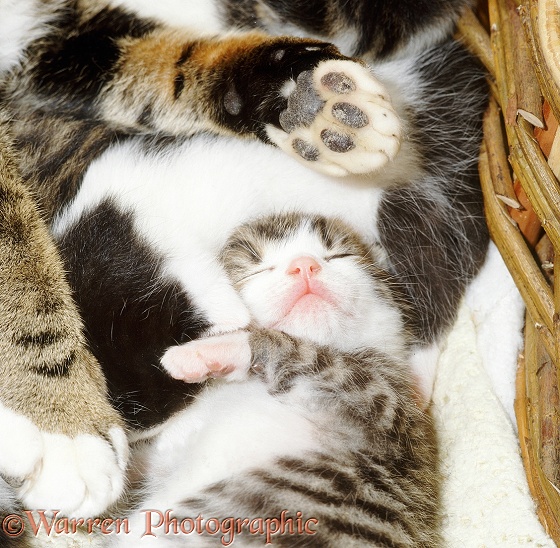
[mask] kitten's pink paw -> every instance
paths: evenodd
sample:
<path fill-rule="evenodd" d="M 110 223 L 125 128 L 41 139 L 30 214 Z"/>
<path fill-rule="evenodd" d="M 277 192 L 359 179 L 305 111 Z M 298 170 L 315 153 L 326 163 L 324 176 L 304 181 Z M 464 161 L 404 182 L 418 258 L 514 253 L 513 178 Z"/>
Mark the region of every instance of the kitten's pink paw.
<path fill-rule="evenodd" d="M 227 376 L 228 380 L 239 380 L 244 378 L 251 365 L 251 352 L 249 344 L 249 333 L 245 331 L 236 332 L 213 336 L 169 348 L 161 359 L 161 363 L 173 378 L 190 383 L 201 382 L 209 378 L 222 377 Z"/>

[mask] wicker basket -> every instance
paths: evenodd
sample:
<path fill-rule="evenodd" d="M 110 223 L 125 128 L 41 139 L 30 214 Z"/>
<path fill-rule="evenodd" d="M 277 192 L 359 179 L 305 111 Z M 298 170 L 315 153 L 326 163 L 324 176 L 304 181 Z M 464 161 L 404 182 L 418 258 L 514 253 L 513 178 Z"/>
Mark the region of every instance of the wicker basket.
<path fill-rule="evenodd" d="M 524 465 L 540 518 L 549 535 L 560 545 L 560 407 L 558 390 L 560 366 L 560 190 L 560 132 L 556 132 L 560 118 L 560 70 L 555 67 L 554 51 L 560 56 L 560 39 L 556 42 L 556 22 L 560 22 L 560 10 L 555 0 L 489 0 L 480 6 L 477 15 L 469 13 L 460 21 L 458 33 L 484 63 L 491 75 L 492 99 L 484 120 L 484 137 L 479 166 L 490 232 L 516 282 L 527 308 L 524 352 L 520 359 L 517 387 L 516 410 Z"/>

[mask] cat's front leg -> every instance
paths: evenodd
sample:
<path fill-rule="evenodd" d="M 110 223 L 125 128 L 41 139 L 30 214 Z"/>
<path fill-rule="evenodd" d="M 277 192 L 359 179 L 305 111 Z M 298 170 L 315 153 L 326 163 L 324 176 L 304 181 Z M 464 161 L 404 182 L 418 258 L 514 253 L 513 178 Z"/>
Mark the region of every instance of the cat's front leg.
<path fill-rule="evenodd" d="M 295 347 L 294 339 L 282 333 L 265 330 L 252 329 L 205 337 L 169 348 L 161 359 L 162 365 L 173 378 L 190 383 L 201 382 L 211 378 L 223 377 L 230 381 L 236 381 L 245 379 L 252 367 L 257 373 L 266 375 L 266 371 L 273 372 L 294 353 Z"/>
<path fill-rule="evenodd" d="M 86 346 L 79 315 L 65 280 L 61 261 L 28 191 L 20 180 L 7 142 L 0 128 L 0 318 L 0 474 L 12 485 L 26 508 L 56 509 L 67 515 L 89 516 L 101 513 L 119 497 L 123 487 L 128 448 L 122 421 L 110 404 L 100 366 Z"/>
<path fill-rule="evenodd" d="M 292 157 L 318 171 L 336 176 L 377 171 L 394 158 L 399 150 L 402 130 L 400 120 L 384 87 L 362 63 L 345 57 L 331 44 L 312 40 L 289 37 L 272 38 L 254 32 L 217 40 L 211 39 L 185 43 L 182 48 L 171 42 L 169 50 L 181 52 L 179 60 L 175 61 L 172 71 L 160 75 L 175 74 L 174 87 L 162 84 L 161 89 L 174 89 L 174 95 L 157 107 L 157 96 L 153 96 L 150 114 L 142 123 L 176 133 L 207 129 L 241 135 L 255 135 L 262 140 L 274 143 Z M 130 56 L 135 57 L 135 45 L 130 43 Z M 138 76 L 127 74 L 126 82 Z M 108 99 L 106 105 L 114 105 Z M 126 62 L 121 70 L 126 70 Z"/>
<path fill-rule="evenodd" d="M 115 30 L 115 37 L 108 32 L 111 16 L 98 19 L 94 16 L 83 29 L 79 21 L 67 40 L 62 34 L 57 43 L 57 59 L 73 59 L 73 63 L 62 70 L 51 58 L 52 52 L 45 52 L 41 62 L 29 69 L 30 94 L 35 92 L 37 104 L 46 105 L 53 111 L 63 108 L 66 113 L 76 109 L 80 117 L 84 113 L 126 130 L 177 135 L 190 135 L 203 131 L 242 136 L 255 136 L 264 141 L 274 143 L 292 157 L 318 171 L 337 176 L 377 171 L 396 156 L 401 140 L 401 124 L 384 87 L 361 62 L 343 56 L 334 45 L 321 41 L 290 37 L 273 37 L 257 32 L 236 33 L 223 37 L 202 37 L 152 24 Z M 113 52 L 103 69 L 92 55 L 75 56 L 76 48 L 88 46 L 91 33 L 97 27 L 103 31 L 95 35 L 104 42 L 96 44 L 97 50 Z M 98 86 L 84 86 L 85 75 L 99 82 Z"/>
<path fill-rule="evenodd" d="M 237 292 L 232 286 L 228 277 L 214 255 L 205 247 L 192 244 L 189 248 L 188 258 L 178 257 L 168 260 L 166 266 L 166 274 L 181 281 L 186 291 L 198 310 L 202 313 L 207 323 L 211 325 L 208 335 L 216 335 L 235 331 L 246 328 L 251 320 L 249 311 Z"/>
<path fill-rule="evenodd" d="M 310 411 L 324 417 L 336 417 L 340 414 L 346 414 L 366 428 L 375 420 L 380 428 L 383 423 L 389 428 L 394 417 L 393 412 L 397 406 L 407 404 L 417 410 L 412 378 L 406 365 L 373 348 L 352 352 L 343 352 L 274 330 L 266 329 L 254 329 L 250 337 L 252 373 L 263 379 L 270 393 L 282 400 L 303 404 Z"/>

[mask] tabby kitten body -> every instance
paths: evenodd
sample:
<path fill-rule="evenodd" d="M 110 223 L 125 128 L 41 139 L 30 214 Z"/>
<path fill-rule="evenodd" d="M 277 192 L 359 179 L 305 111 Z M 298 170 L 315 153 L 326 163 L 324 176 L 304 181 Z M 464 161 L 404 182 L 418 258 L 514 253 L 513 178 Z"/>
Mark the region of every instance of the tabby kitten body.
<path fill-rule="evenodd" d="M 191 518 L 280 519 L 284 510 L 294 521 L 299 511 L 305 520 L 312 519 L 311 533 L 276 532 L 268 540 L 277 546 L 366 547 L 399 546 L 438 547 L 439 484 L 436 443 L 430 417 L 418 407 L 409 367 L 404 360 L 408 341 L 400 307 L 397 286 L 383 267 L 383 255 L 365 245 L 344 223 L 315 216 L 288 214 L 265 218 L 239 228 L 227 242 L 221 260 L 255 321 L 248 329 L 204 338 L 173 348 L 162 361 L 173 377 L 192 383 L 221 376 L 207 384 L 194 403 L 172 420 L 167 430 L 153 440 L 145 468 L 149 495 L 131 517 L 131 534 L 122 536 L 119 546 L 144 546 L 164 542 L 197 546 L 216 545 L 227 530 L 211 535 L 165 533 L 156 511 L 147 522 L 144 509 L 172 509 L 169 520 Z M 242 534 L 231 531 L 236 546 L 264 545 L 265 537 L 246 528 Z M 154 536 L 143 536 L 150 522 Z"/>
<path fill-rule="evenodd" d="M 389 271 L 403 284 L 409 311 L 408 322 L 417 353 L 413 363 L 427 396 L 430 390 L 437 342 L 453 320 L 460 297 L 485 256 L 487 238 L 476 166 L 482 113 L 487 99 L 483 73 L 470 56 L 447 36 L 466 0 L 439 0 L 419 7 L 413 0 L 344 2 L 340 0 L 211 2 L 135 1 L 0 0 L 1 116 L 9 123 L 19 155 L 21 173 L 58 241 L 68 278 L 84 322 L 91 353 L 101 363 L 112 403 L 133 430 L 153 429 L 192 401 L 201 387 L 169 378 L 160 361 L 169 349 L 205 334 L 246 328 L 251 314 L 232 287 L 216 257 L 233 227 L 263 214 L 294 210 L 343 218 L 370 244 L 379 242 L 387 257 Z M 97 372 L 86 375 L 80 362 L 49 377 L 49 383 L 22 360 L 10 359 L 5 368 L 22 381 L 2 388 L 0 422 L 4 431 L 13 432 L 15 411 L 33 435 L 10 446 L 9 463 L 23 462 L 29 446 L 39 447 L 28 469 L 14 474 L 13 465 L 0 467 L 3 473 L 25 482 L 18 492 L 26 504 L 60 508 L 65 512 L 96 513 L 116 497 L 122 482 L 123 453 L 103 428 L 96 432 L 91 466 L 85 469 L 75 445 L 77 433 L 92 434 L 89 406 L 103 395 L 101 384 L 90 383 L 91 375 L 101 375 L 89 353 L 85 364 Z M 74 493 L 88 493 L 87 504 L 67 496 L 65 467 L 44 464 L 61 461 L 76 469 Z M 72 386 L 68 379 L 81 379 L 84 398 L 66 399 L 64 408 L 50 403 Z M 19 340 L 51 342 L 21 323 Z M 63 437 L 61 444 L 42 443 L 45 430 Z M 3 290 L 25 301 L 25 295 L 7 282 Z M 61 322 L 60 333 L 69 338 L 75 332 Z M 38 350 L 34 344 L 22 350 L 33 357 Z M 40 386 L 31 398 L 22 387 Z M 61 269 L 54 276 L 68 290 Z M 37 421 L 37 407 L 49 421 Z M 13 406 L 16 399 L 29 405 Z"/>

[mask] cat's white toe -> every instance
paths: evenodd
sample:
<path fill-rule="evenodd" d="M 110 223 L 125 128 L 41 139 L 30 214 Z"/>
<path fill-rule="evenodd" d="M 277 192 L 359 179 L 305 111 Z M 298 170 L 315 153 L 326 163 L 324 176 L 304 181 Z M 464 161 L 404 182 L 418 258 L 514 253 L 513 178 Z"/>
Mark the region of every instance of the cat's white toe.
<path fill-rule="evenodd" d="M 25 481 L 19 491 L 25 507 L 36 508 L 59 509 L 63 514 L 78 517 L 94 516 L 103 511 L 118 498 L 124 485 L 123 478 L 124 466 L 126 462 L 126 439 L 123 439 L 124 433 L 115 427 L 111 433 L 111 443 L 92 435 L 80 435 L 73 438 L 58 434 L 43 433 L 44 451 L 35 473 Z"/>
<path fill-rule="evenodd" d="M 195 348 L 191 348 L 194 343 L 184 343 L 186 344 L 171 347 L 166 351 L 160 361 L 162 365 L 171 376 L 175 379 L 190 383 L 195 383 L 204 381 L 208 376 L 208 369 L 205 363 L 197 354 Z"/>
<path fill-rule="evenodd" d="M 124 486 L 124 475 L 128 454 L 128 445 L 124 431 L 118 427 L 112 427 L 105 438 L 88 434 L 83 434 L 72 437 L 40 431 L 30 420 L 0 405 L 0 424 L 3 435 L 0 444 L 0 473 L 14 485 L 17 494 L 26 509 L 59 510 L 62 515 L 86 518 L 100 514 L 120 496 Z"/>
<path fill-rule="evenodd" d="M 44 451 L 43 439 L 40 431 L 35 424 L 25 417 L 12 411 L 0 403 L 0 430 L 2 434 L 0 438 L 0 473 L 11 481 L 16 482 L 32 475 L 38 466 Z"/>
<path fill-rule="evenodd" d="M 314 169 L 329 175 L 342 176 L 353 174 L 363 174 L 377 171 L 395 158 L 400 147 L 402 132 L 402 124 L 392 105 L 388 94 L 384 87 L 364 66 L 352 61 L 329 60 L 319 64 L 313 72 L 312 78 L 314 91 L 323 103 L 312 121 L 298 124 L 286 131 L 269 125 L 267 131 L 269 138 L 287 153 L 305 163 Z"/>

